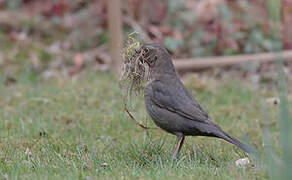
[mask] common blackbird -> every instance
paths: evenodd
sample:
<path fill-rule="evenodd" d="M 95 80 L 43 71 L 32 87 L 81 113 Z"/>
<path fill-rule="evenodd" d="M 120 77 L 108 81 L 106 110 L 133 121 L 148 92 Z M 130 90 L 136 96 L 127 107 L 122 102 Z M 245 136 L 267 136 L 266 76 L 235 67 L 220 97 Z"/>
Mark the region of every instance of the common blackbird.
<path fill-rule="evenodd" d="M 149 65 L 149 75 L 146 86 L 144 90 L 144 100 L 147 111 L 157 126 L 166 131 L 177 136 L 178 142 L 175 150 L 173 156 L 175 159 L 184 142 L 185 136 L 209 136 L 223 139 L 237 146 L 247 153 L 250 153 L 250 148 L 225 132 L 216 124 L 212 120 L 208 114 L 190 94 L 186 89 L 181 81 L 178 77 L 171 59 L 171 57 L 167 50 L 158 44 L 146 44 L 141 47 L 144 53 L 142 59 Z"/>

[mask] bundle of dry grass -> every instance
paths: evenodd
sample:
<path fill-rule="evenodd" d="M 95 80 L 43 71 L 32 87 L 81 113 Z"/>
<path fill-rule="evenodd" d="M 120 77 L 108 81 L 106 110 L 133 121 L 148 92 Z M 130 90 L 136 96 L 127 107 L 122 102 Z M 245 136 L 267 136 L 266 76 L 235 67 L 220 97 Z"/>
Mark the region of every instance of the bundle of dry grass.
<path fill-rule="evenodd" d="M 130 95 L 134 92 L 140 92 L 143 88 L 144 83 L 145 81 L 146 71 L 146 67 L 144 63 L 143 55 L 141 55 L 145 52 L 141 49 L 141 44 L 135 40 L 132 36 L 129 36 L 129 40 L 127 41 L 125 49 L 124 49 L 122 54 L 123 58 L 123 62 L 121 74 L 120 84 L 123 89 L 127 91 L 126 95 Z"/>
<path fill-rule="evenodd" d="M 147 71 L 143 55 L 145 53 L 143 49 L 141 47 L 141 43 L 137 41 L 134 37 L 135 33 L 133 33 L 129 35 L 128 40 L 126 43 L 126 47 L 124 49 L 122 53 L 123 61 L 121 73 L 120 84 L 121 89 L 122 87 L 123 95 L 123 100 L 125 108 L 125 110 L 134 122 L 138 125 L 144 129 L 148 128 L 144 126 L 135 120 L 133 116 L 129 113 L 128 107 L 131 102 L 131 98 L 133 94 L 138 94 L 144 89 L 144 85 L 147 77 Z"/>

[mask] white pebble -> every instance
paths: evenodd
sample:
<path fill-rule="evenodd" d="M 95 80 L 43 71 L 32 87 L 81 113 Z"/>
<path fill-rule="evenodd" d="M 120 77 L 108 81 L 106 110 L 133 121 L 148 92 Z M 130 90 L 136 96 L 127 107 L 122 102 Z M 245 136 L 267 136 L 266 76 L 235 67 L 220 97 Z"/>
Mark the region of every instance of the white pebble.
<path fill-rule="evenodd" d="M 241 167 L 246 166 L 250 164 L 250 162 L 249 158 L 241 158 L 243 159 L 238 159 L 235 163 L 237 167 Z"/>

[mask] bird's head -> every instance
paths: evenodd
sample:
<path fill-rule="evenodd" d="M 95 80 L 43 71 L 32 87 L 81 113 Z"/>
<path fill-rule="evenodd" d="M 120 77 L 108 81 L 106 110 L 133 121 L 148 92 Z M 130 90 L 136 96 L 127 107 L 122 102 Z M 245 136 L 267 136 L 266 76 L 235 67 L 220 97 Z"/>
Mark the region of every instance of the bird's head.
<path fill-rule="evenodd" d="M 143 60 L 149 66 L 150 76 L 154 73 L 156 74 L 167 73 L 171 73 L 175 72 L 173 63 L 172 62 L 171 57 L 167 50 L 165 48 L 158 44 L 146 44 L 141 47 L 142 52 Z"/>

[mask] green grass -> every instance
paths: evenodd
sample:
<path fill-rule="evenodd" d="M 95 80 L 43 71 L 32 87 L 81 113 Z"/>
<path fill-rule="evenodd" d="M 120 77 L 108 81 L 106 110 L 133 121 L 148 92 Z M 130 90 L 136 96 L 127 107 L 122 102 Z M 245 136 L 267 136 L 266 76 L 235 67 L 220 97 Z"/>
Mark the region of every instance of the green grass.
<path fill-rule="evenodd" d="M 187 137 L 186 142 L 177 161 L 170 161 L 176 140 L 174 136 L 166 133 L 157 128 L 146 114 L 143 103 L 141 98 L 137 98 L 134 108 L 136 118 L 154 129 L 149 130 L 149 137 L 129 119 L 123 110 L 121 99 L 121 91 L 114 76 L 106 73 L 96 72 L 83 72 L 76 81 L 59 75 L 55 79 L 45 80 L 28 71 L 24 71 L 16 76 L 17 83 L 5 86 L 5 77 L 0 75 L 0 177 L 7 176 L 11 179 L 85 179 L 90 177 L 94 179 L 220 179 L 268 179 L 268 174 L 263 165 L 253 160 L 254 168 L 235 168 L 235 161 L 246 156 L 238 148 L 222 140 L 204 137 Z M 265 94 L 257 92 L 242 82 L 234 81 L 216 83 L 213 79 L 208 86 L 198 86 L 198 80 L 193 79 L 187 82 L 187 87 L 222 128 L 234 136 L 249 142 L 258 148 L 262 153 L 262 129 L 260 123 L 260 103 L 265 99 Z M 277 122 L 273 127 L 272 135 L 276 140 L 279 135 Z M 277 107 L 270 106 L 269 113 L 277 112 Z M 31 151 L 31 156 L 25 153 L 27 148 Z"/>

